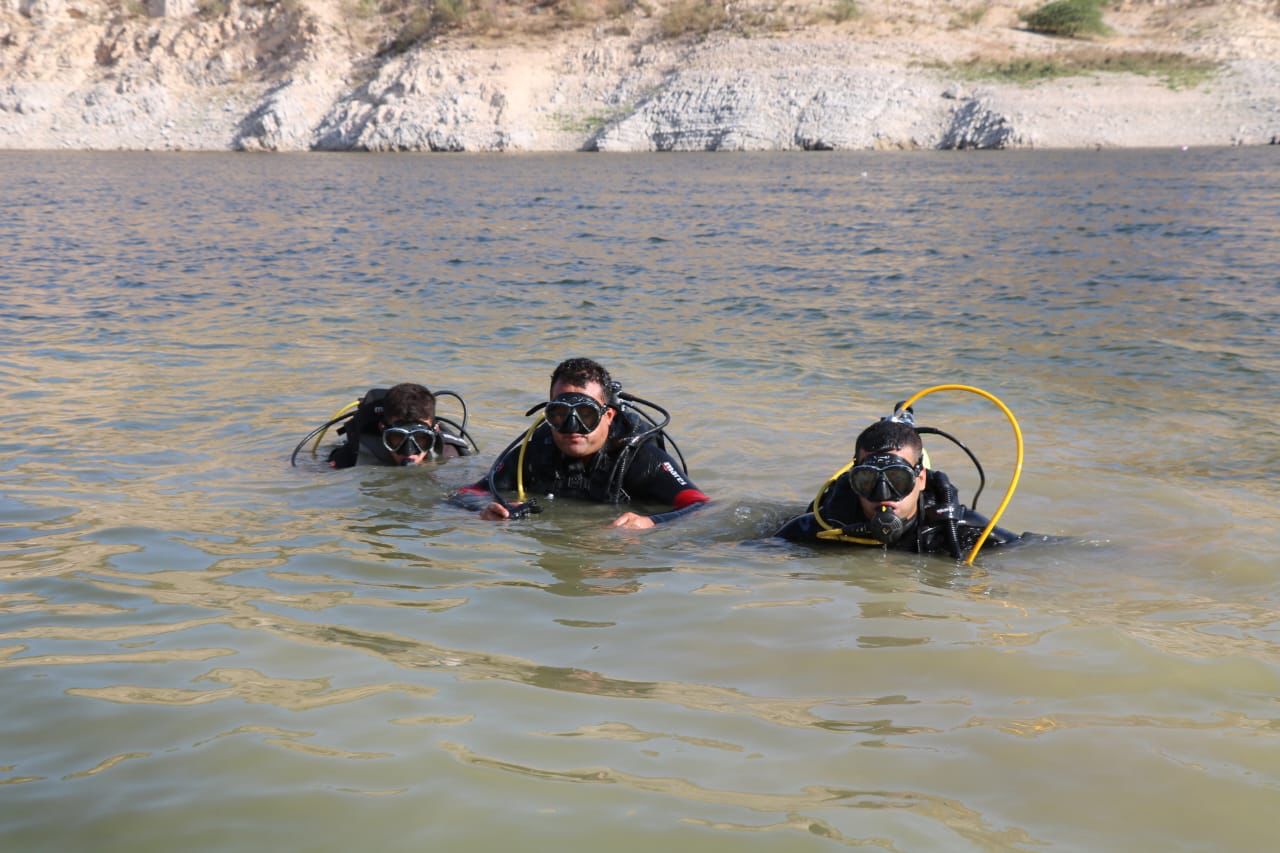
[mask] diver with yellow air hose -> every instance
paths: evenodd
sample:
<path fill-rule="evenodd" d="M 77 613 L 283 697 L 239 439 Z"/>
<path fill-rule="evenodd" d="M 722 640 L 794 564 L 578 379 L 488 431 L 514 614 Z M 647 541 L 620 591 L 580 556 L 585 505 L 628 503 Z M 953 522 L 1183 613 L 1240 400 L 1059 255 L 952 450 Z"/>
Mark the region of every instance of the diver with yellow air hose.
<path fill-rule="evenodd" d="M 298 454 L 308 442 L 312 442 L 311 455 L 315 456 L 319 445 L 329 428 L 341 424 L 335 431 L 346 440 L 329 451 L 327 461 L 331 468 L 349 468 L 362 460 L 380 465 L 409 466 L 468 455 L 479 449 L 466 430 L 467 410 L 465 401 L 456 392 L 444 390 L 433 392 L 418 383 L 401 383 L 388 388 L 372 388 L 361 398 L 343 407 L 329 420 L 306 435 L 295 448 L 291 456 L 291 464 L 296 466 Z M 437 397 L 454 397 L 462 407 L 462 424 L 436 413 Z"/>
<path fill-rule="evenodd" d="M 551 375 L 549 398 L 528 410 L 525 415 L 539 417 L 498 456 L 484 479 L 455 491 L 449 499 L 462 508 L 479 511 L 479 518 L 490 521 L 523 518 L 544 508 L 532 494 L 548 499 L 567 498 L 622 505 L 633 502 L 671 508 L 654 514 L 624 510 L 610 526 L 628 529 L 646 529 L 683 517 L 711 501 L 689 478 L 680 450 L 665 430 L 671 416 L 659 405 L 624 392 L 601 364 L 585 357 L 562 360 Z M 517 500 L 509 503 L 501 493 L 515 489 Z M 662 417 L 658 421 L 638 407 L 649 407 Z M 665 450 L 669 443 L 680 461 Z"/>
<path fill-rule="evenodd" d="M 1016 420 L 1004 404 L 983 390 L 963 385 L 940 385 L 923 391 L 897 405 L 893 414 L 867 427 L 857 438 L 854 459 L 835 473 L 822 485 L 807 512 L 788 521 L 775 535 L 793 541 L 836 542 L 929 553 L 947 553 L 970 564 L 984 545 L 1000 546 L 1036 538 L 1037 534 L 1016 534 L 996 526 L 1017 485 L 1023 461 L 1023 439 Z M 959 390 L 979 394 L 996 404 L 1008 418 L 1015 434 L 1017 455 L 1014 473 L 1002 504 L 990 520 L 960 503 L 957 490 L 943 471 L 932 470 L 920 436 L 927 433 L 943 436 L 965 451 L 977 468 L 981 482 L 972 500 L 975 505 L 985 483 L 985 474 L 976 457 L 958 440 L 939 429 L 915 425 L 913 404 L 928 394 L 945 390 Z"/>

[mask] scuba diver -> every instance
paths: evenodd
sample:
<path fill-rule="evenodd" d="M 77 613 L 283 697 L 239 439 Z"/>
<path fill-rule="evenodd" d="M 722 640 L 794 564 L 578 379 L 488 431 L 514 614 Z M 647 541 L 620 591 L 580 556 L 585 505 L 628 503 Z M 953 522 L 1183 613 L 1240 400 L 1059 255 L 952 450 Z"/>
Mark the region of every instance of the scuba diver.
<path fill-rule="evenodd" d="M 402 383 L 391 387 L 370 389 L 362 399 L 347 406 L 329 421 L 306 436 L 295 448 L 291 461 L 295 466 L 298 451 L 314 437 L 313 454 L 327 428 L 342 421 L 347 422 L 336 431 L 346 439 L 330 451 L 327 461 L 332 468 L 354 467 L 361 459 L 384 465 L 407 466 L 469 455 L 477 447 L 465 429 L 467 405 L 457 393 L 442 390 L 434 394 L 421 384 Z M 438 396 L 453 396 L 463 405 L 463 423 L 459 425 L 446 418 L 436 416 L 436 404 Z"/>
<path fill-rule="evenodd" d="M 977 543 L 989 520 L 959 503 L 957 490 L 944 472 L 927 469 L 928 461 L 910 409 L 870 425 L 856 438 L 856 460 L 828 481 L 805 513 L 788 521 L 774 536 L 794 541 L 837 541 L 925 553 L 948 553 L 958 560 Z M 985 541 L 992 546 L 1015 543 L 1033 534 L 1019 535 L 995 526 Z M 935 428 L 921 427 L 919 431 L 940 434 L 954 441 L 952 437 Z"/>
<path fill-rule="evenodd" d="M 610 526 L 643 530 L 689 513 L 711 500 L 688 479 L 684 466 L 667 453 L 664 428 L 671 418 L 661 407 L 622 392 L 604 367 L 591 359 L 577 358 L 561 362 L 552 373 L 549 400 L 529 410 L 526 415 L 542 412 L 533 425 L 498 456 L 485 479 L 456 491 L 450 498 L 456 505 L 478 511 L 485 521 L 519 517 L 542 510 L 536 499 L 525 500 L 525 488 L 551 497 L 570 497 L 617 504 L 635 501 L 672 506 L 671 511 L 650 515 L 624 511 Z M 518 501 L 510 504 L 500 495 L 502 490 L 517 489 Z M 653 408 L 665 417 L 660 424 L 637 406 Z"/>

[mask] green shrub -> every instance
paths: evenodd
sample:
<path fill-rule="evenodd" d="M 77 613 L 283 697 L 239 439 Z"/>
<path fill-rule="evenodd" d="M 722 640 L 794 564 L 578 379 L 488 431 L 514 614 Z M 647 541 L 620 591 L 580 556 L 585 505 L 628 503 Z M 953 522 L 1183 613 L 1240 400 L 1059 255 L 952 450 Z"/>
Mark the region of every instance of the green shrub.
<path fill-rule="evenodd" d="M 1101 0 L 1053 0 L 1034 11 L 1021 16 L 1028 29 L 1034 32 L 1056 36 L 1075 37 L 1085 35 L 1101 35 L 1107 33 L 1108 29 L 1102 20 L 1101 7 Z"/>
<path fill-rule="evenodd" d="M 462 25 L 465 20 L 470 9 L 468 0 L 435 0 L 430 17 L 430 22 L 435 28 L 442 29 L 456 28 Z"/>
<path fill-rule="evenodd" d="M 837 0 L 830 12 L 830 18 L 837 23 L 843 23 L 855 19 L 861 15 L 861 11 L 858 6 L 856 0 Z"/>
<path fill-rule="evenodd" d="M 663 35 L 668 38 L 676 38 L 688 35 L 705 36 L 712 31 L 724 27 L 728 19 L 725 7 L 717 0 L 702 3 L 697 0 L 680 0 L 669 7 L 660 22 L 660 28 Z"/>
<path fill-rule="evenodd" d="M 403 53 L 420 41 L 447 30 L 469 28 L 480 21 L 481 16 L 473 16 L 474 9 L 471 0 L 422 0 L 411 8 L 392 41 L 383 51 L 393 54 Z"/>
<path fill-rule="evenodd" d="M 990 9 L 990 3 L 985 3 L 979 6 L 954 13 L 949 22 L 949 29 L 955 30 L 971 28 L 981 22 Z"/>
<path fill-rule="evenodd" d="M 418 6 L 411 12 L 387 49 L 390 53 L 395 54 L 403 53 L 426 36 L 432 31 L 432 12 L 424 6 Z"/>
<path fill-rule="evenodd" d="M 556 4 L 556 14 L 569 24 L 580 25 L 595 21 L 599 13 L 594 7 L 589 5 L 583 0 L 565 0 Z"/>

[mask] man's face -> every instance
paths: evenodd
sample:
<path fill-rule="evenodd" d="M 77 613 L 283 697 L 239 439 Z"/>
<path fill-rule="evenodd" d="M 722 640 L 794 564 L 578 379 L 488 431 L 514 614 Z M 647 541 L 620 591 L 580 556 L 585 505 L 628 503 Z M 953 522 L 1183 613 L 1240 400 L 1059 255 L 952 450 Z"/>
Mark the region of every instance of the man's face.
<path fill-rule="evenodd" d="M 900 499 L 873 501 L 860 495 L 858 498 L 865 517 L 874 518 L 880 511 L 882 507 L 887 507 L 899 518 L 906 520 L 913 518 L 917 513 L 919 496 L 926 483 L 926 471 L 922 468 L 916 477 L 911 491 Z M 919 463 L 920 453 L 909 448 L 902 448 L 891 451 L 914 466 Z M 860 449 L 856 457 L 859 463 L 872 454 Z"/>
<path fill-rule="evenodd" d="M 552 432 L 552 438 L 557 448 L 566 456 L 578 459 L 587 459 L 603 448 L 609 433 L 609 428 L 616 413 L 614 409 L 607 408 L 596 428 L 587 434 Z M 604 390 L 599 382 L 589 381 L 585 386 L 574 384 L 570 381 L 560 380 L 551 387 L 550 400 L 567 393 L 577 393 L 591 397 L 603 406 L 607 403 Z"/>
<path fill-rule="evenodd" d="M 384 444 L 387 448 L 395 464 L 403 466 L 420 464 L 428 458 L 428 452 L 434 441 L 434 433 L 425 433 L 418 431 L 424 429 L 430 431 L 434 428 L 427 420 L 395 425 L 400 429 L 408 431 L 413 441 L 405 439 L 402 435 L 394 434 L 389 435 L 385 426 L 383 428 Z M 397 449 L 392 449 L 392 444 L 401 441 Z"/>

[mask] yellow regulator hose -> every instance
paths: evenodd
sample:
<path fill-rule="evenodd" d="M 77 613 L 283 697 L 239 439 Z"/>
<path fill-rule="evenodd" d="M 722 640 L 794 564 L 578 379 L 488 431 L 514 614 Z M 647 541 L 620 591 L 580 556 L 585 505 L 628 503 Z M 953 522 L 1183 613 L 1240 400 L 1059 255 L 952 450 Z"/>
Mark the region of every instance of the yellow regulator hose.
<path fill-rule="evenodd" d="M 908 408 L 927 395 L 940 391 L 958 390 L 973 393 L 988 399 L 1001 409 L 1009 421 L 1013 429 L 1016 441 L 1016 463 L 1014 472 L 1004 498 L 977 540 L 965 561 L 965 565 L 971 565 L 979 551 L 1008 505 L 1019 481 L 1024 457 L 1023 437 L 1016 419 L 1006 405 L 993 395 L 979 388 L 958 384 L 945 384 L 932 387 L 919 392 L 903 403 L 895 410 L 895 415 Z"/>
<path fill-rule="evenodd" d="M 332 423 L 342 416 L 358 408 L 360 404 L 361 400 L 355 400 L 341 408 L 330 417 L 328 422 Z M 320 444 L 327 432 L 327 426 L 320 430 L 311 447 L 311 455 L 315 455 Z"/>
<path fill-rule="evenodd" d="M 539 414 L 527 431 L 522 441 L 518 457 L 517 474 L 517 491 L 518 501 L 522 503 L 526 500 L 523 482 L 523 473 L 525 456 L 528 445 L 535 430 L 543 423 L 545 419 L 544 415 Z"/>

